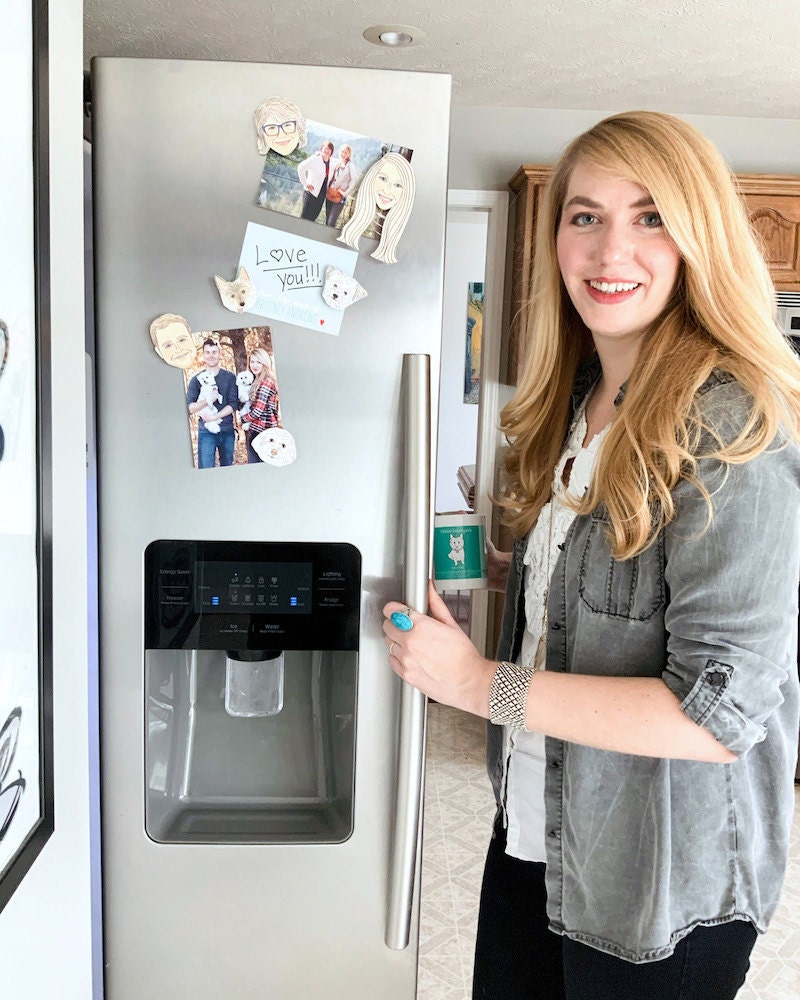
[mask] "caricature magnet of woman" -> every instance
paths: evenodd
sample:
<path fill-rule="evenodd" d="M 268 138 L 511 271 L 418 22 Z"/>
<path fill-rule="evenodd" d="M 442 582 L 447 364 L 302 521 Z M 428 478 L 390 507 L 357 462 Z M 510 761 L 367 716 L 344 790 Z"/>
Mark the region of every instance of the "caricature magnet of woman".
<path fill-rule="evenodd" d="M 396 263 L 395 250 L 412 210 L 415 191 L 415 178 L 410 162 L 398 153 L 388 153 L 367 170 L 359 187 L 352 216 L 344 226 L 338 240 L 357 250 L 359 239 L 372 222 L 378 209 L 385 213 L 379 245 L 370 256 L 384 263 Z"/>
<path fill-rule="evenodd" d="M 271 149 L 283 156 L 288 156 L 299 147 L 305 147 L 307 140 L 307 127 L 306 120 L 295 103 L 282 97 L 269 97 L 258 106 L 254 114 L 254 119 L 257 136 L 257 145 L 259 154 L 266 155 Z"/>

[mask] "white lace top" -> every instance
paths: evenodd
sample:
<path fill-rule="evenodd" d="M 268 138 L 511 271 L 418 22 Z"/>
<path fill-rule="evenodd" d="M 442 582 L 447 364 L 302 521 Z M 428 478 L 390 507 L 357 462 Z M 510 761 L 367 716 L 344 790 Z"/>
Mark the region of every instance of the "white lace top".
<path fill-rule="evenodd" d="M 562 502 L 567 493 L 576 498 L 581 497 L 589 486 L 599 448 L 608 430 L 608 426 L 594 436 L 587 447 L 582 446 L 587 430 L 584 405 L 576 414 L 563 452 L 554 472 L 551 500 L 543 508 L 529 537 L 524 559 L 524 593 L 526 626 L 518 663 L 528 666 L 535 662 L 539 669 L 545 669 L 544 631 L 547 591 L 559 551 L 574 517 L 574 511 Z M 545 861 L 544 771 L 545 765 L 544 735 L 534 732 L 526 732 L 505 727 L 504 792 L 503 799 L 508 830 L 506 853 L 524 860 Z M 570 460 L 569 491 L 563 484 L 564 470 Z"/>

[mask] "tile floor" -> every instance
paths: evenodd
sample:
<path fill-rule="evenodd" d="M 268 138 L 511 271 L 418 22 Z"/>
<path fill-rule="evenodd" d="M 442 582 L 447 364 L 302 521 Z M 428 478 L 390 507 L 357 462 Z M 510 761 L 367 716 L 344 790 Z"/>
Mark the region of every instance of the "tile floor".
<path fill-rule="evenodd" d="M 494 800 L 485 768 L 485 723 L 476 717 L 433 703 L 429 706 L 423 850 L 418 1000 L 469 1000 L 471 995 L 472 965 L 480 888 L 485 852 L 489 842 L 494 812 Z"/>
<path fill-rule="evenodd" d="M 472 966 L 477 910 L 484 855 L 489 839 L 494 811 L 493 799 L 484 767 L 484 722 L 440 705 L 429 706 L 428 747 L 423 857 L 418 1000 L 470 1000 Z M 736 1000 L 798 1000 L 800 996 L 800 793 L 798 789 L 790 866 L 782 902 L 768 933 L 757 942 L 748 979 Z"/>

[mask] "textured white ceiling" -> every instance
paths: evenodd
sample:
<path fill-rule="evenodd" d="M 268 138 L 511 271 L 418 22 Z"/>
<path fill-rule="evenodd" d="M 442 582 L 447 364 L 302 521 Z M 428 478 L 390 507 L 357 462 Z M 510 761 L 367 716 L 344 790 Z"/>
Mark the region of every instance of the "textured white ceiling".
<path fill-rule="evenodd" d="M 800 0 L 576 0 L 493 0 L 448 0 L 439 7 L 412 0 L 397 0 L 392 4 L 318 0 L 85 0 L 85 56 L 108 55 L 277 62 L 439 71 L 453 74 L 453 103 L 462 105 L 600 110 L 639 107 L 683 113 L 800 119 Z M 426 42 L 398 51 L 375 46 L 362 39 L 363 29 L 375 24 L 411 24 L 426 34 Z"/>

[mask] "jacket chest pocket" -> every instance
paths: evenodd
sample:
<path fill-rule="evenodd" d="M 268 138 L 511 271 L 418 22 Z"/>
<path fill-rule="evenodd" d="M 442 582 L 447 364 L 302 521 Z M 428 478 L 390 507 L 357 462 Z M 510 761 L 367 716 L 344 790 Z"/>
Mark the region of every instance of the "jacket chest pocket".
<path fill-rule="evenodd" d="M 579 576 L 579 594 L 583 604 L 596 614 L 633 621 L 648 621 L 665 606 L 664 557 L 664 543 L 661 535 L 644 553 L 623 561 L 615 560 L 611 555 L 607 532 L 608 523 L 607 516 L 595 513 L 590 516 L 590 526 L 581 550 Z"/>

